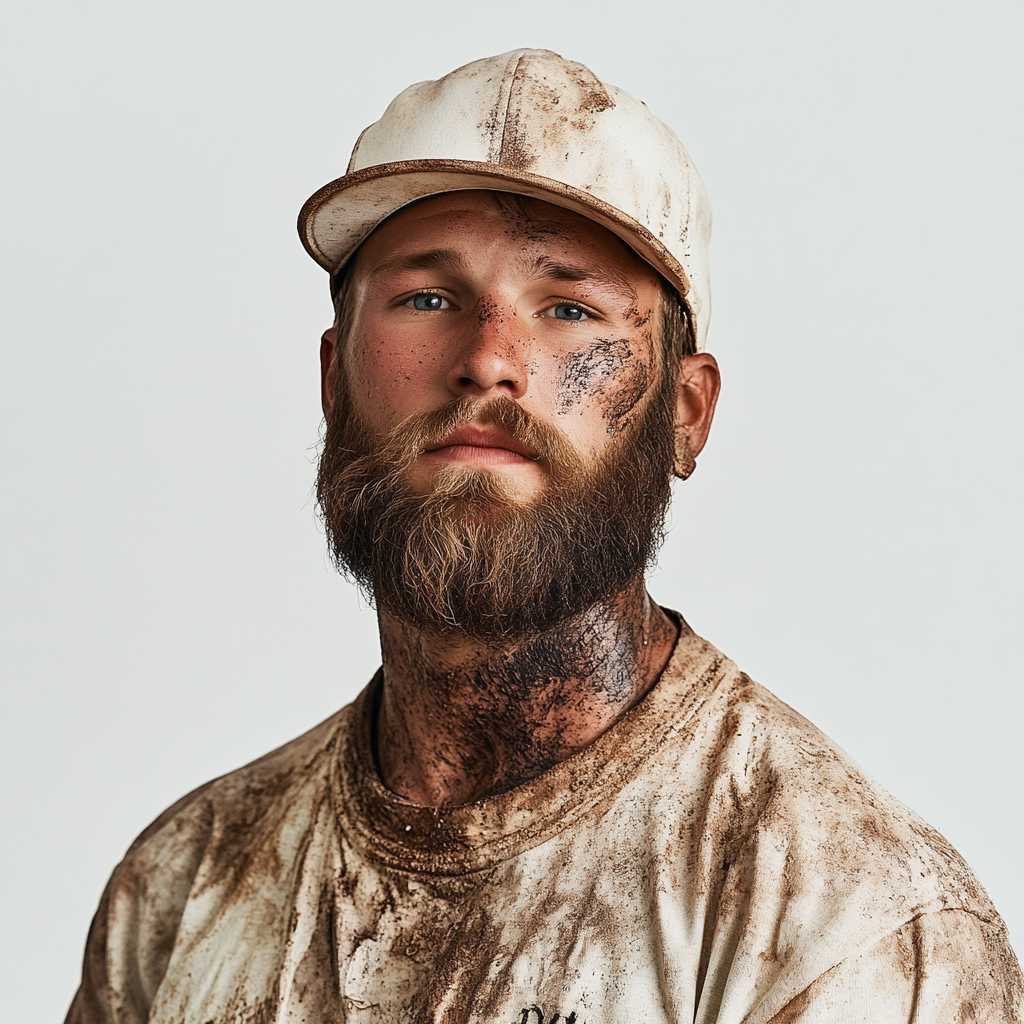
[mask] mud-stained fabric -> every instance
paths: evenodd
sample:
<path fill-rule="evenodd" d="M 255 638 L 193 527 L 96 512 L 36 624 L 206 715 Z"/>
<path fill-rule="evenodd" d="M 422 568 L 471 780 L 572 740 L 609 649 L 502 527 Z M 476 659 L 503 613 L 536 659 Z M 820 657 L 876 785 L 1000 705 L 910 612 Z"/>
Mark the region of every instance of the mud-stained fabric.
<path fill-rule="evenodd" d="M 376 680 L 356 702 L 296 741 L 182 799 L 142 834 L 113 874 L 90 932 L 82 984 L 68 1017 L 71 1024 L 327 1024 L 668 1024 L 1019 1022 L 1022 980 L 1002 922 L 975 878 L 943 838 L 869 779 L 820 732 L 694 635 L 683 635 L 661 680 L 644 701 L 590 747 L 518 789 L 465 807 L 439 810 L 410 806 L 384 789 L 374 769 L 369 739 Z"/>

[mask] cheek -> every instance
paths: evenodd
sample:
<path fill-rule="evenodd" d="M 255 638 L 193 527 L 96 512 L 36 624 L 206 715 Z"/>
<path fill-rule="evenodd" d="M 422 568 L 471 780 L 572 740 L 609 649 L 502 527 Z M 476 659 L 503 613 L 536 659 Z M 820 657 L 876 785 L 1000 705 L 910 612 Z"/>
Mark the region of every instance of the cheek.
<path fill-rule="evenodd" d="M 398 342 L 393 338 L 379 337 L 369 332 L 361 332 L 346 354 L 346 368 L 353 402 L 367 421 L 377 427 L 390 428 L 412 413 L 422 411 L 424 399 L 434 392 L 439 362 L 437 352 L 414 341 Z"/>
<path fill-rule="evenodd" d="M 627 339 L 597 339 L 584 350 L 569 353 L 563 357 L 558 380 L 557 412 L 560 416 L 596 414 L 603 420 L 609 433 L 618 431 L 646 392 L 651 380 L 651 370 L 646 346 Z"/>
<path fill-rule="evenodd" d="M 607 432 L 612 433 L 619 432 L 628 422 L 631 415 L 649 389 L 652 379 L 652 372 L 649 363 L 642 361 L 636 361 L 621 375 L 615 393 L 608 396 L 608 402 L 604 412 L 604 417 L 607 422 Z"/>

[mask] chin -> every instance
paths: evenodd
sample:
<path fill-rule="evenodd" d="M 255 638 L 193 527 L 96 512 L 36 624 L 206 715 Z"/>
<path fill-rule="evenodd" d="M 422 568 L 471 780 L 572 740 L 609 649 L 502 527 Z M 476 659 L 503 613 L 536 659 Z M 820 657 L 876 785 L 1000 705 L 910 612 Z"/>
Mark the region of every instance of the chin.
<path fill-rule="evenodd" d="M 496 503 L 509 502 L 524 505 L 532 504 L 544 495 L 544 486 L 539 480 L 527 478 L 535 476 L 536 468 L 532 465 L 525 471 L 519 468 L 486 469 L 454 463 L 430 470 L 423 467 L 415 467 L 406 474 L 405 481 L 410 490 L 423 497 L 440 498 L 449 497 L 455 505 L 486 506 L 490 500 Z"/>

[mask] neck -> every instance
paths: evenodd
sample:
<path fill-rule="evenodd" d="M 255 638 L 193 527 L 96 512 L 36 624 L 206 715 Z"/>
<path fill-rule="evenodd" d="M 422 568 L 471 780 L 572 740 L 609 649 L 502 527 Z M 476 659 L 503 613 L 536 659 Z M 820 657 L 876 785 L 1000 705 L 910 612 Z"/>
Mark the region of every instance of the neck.
<path fill-rule="evenodd" d="M 424 806 L 451 806 L 469 803 L 523 783 L 593 742 L 648 692 L 669 660 L 679 629 L 650 598 L 641 579 L 613 599 L 548 632 L 525 641 L 499 644 L 457 636 L 439 636 L 413 627 L 381 611 L 379 617 L 383 657 L 383 688 L 376 730 L 376 748 L 382 779 L 391 792 Z"/>

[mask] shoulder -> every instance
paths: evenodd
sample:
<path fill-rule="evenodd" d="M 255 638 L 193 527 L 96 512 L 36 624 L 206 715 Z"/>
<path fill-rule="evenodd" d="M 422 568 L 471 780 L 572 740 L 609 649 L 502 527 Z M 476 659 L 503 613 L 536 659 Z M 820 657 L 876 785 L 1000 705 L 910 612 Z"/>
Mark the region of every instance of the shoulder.
<path fill-rule="evenodd" d="M 346 707 L 304 734 L 242 767 L 202 785 L 184 796 L 155 819 L 137 838 L 127 852 L 124 863 L 139 861 L 166 862 L 167 853 L 175 847 L 186 845 L 204 848 L 212 842 L 217 842 L 228 856 L 232 848 L 244 848 L 251 840 L 252 833 L 262 827 L 275 807 L 290 805 L 313 789 L 326 770 L 338 731 L 351 709 Z"/>
<path fill-rule="evenodd" d="M 202 862 L 207 885 L 220 866 L 227 870 L 268 829 L 272 829 L 283 813 L 293 813 L 297 805 L 317 799 L 325 787 L 326 774 L 337 734 L 350 710 L 345 708 L 299 737 L 244 766 L 194 789 L 158 816 L 135 840 L 111 879 L 122 889 L 133 879 L 153 894 L 168 893 L 190 883 Z M 177 883 L 168 880 L 168 876 L 177 876 Z"/>
<path fill-rule="evenodd" d="M 919 939 L 927 933 L 915 921 L 943 924 L 935 956 L 960 957 L 980 972 L 993 968 L 991 948 L 1005 948 L 1008 963 L 1012 960 L 1003 925 L 982 886 L 946 839 L 874 780 L 820 730 L 708 646 L 701 660 L 714 667 L 713 681 L 694 675 L 665 680 L 678 694 L 704 686 L 698 708 L 666 747 L 659 785 L 666 813 L 688 834 L 679 849 L 686 850 L 698 891 L 706 893 L 710 935 L 708 992 L 719 992 L 723 1007 L 752 1023 L 767 1021 L 816 980 L 872 950 L 884 952 L 888 938 L 905 929 Z M 893 953 L 891 968 L 897 970 L 900 958 Z"/>
<path fill-rule="evenodd" d="M 237 888 L 243 876 L 269 881 L 290 871 L 289 857 L 297 856 L 321 804 L 329 799 L 329 771 L 336 738 L 351 711 L 347 707 L 307 733 L 247 765 L 195 789 L 166 810 L 140 834 L 112 874 L 90 930 L 81 985 L 68 1020 L 80 1024 L 107 1019 L 98 1008 L 122 1006 L 124 1020 L 143 1021 L 177 943 L 187 907 L 195 907 L 201 915 L 216 915 L 230 892 Z"/>
<path fill-rule="evenodd" d="M 1004 929 L 998 923 L 982 920 L 965 911 L 952 910 L 918 916 L 861 953 L 852 956 L 821 975 L 770 1019 L 769 1024 L 805 1024 L 826 1020 L 858 1020 L 913 1021 L 924 1024 L 952 1021 L 972 1021 L 976 1024 L 1020 1024 L 1022 993 L 1021 975 Z"/>
<path fill-rule="evenodd" d="M 875 891 L 885 903 L 887 916 L 904 913 L 906 918 L 926 910 L 963 909 L 982 916 L 994 914 L 990 901 L 968 867 L 946 839 L 873 779 L 817 727 L 724 659 L 715 698 L 708 702 L 692 736 L 708 788 L 715 791 L 718 802 L 729 809 L 730 826 L 721 837 L 725 853 L 770 849 L 783 858 L 788 876 L 800 873 L 810 891 L 832 903 Z"/>

